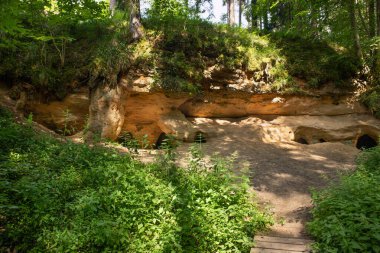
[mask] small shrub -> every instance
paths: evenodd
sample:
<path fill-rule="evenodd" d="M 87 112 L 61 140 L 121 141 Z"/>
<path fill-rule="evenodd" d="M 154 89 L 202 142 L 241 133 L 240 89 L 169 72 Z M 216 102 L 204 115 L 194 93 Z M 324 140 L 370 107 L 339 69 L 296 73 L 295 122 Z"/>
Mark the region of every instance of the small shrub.
<path fill-rule="evenodd" d="M 281 51 L 281 52 L 286 59 L 285 67 L 291 76 L 304 79 L 311 88 L 318 88 L 322 85 L 328 82 L 332 82 L 338 86 L 342 80 L 346 80 L 351 77 L 355 76 L 360 67 L 355 58 L 351 56 L 346 52 L 337 50 L 325 41 L 302 37 L 291 32 L 289 33 L 277 32 L 270 35 L 271 40 Z"/>
<path fill-rule="evenodd" d="M 380 118 L 380 87 L 374 87 L 376 88 L 371 89 L 366 92 L 361 96 L 361 100 L 372 112 L 376 117 Z"/>
<path fill-rule="evenodd" d="M 348 175 L 343 176 L 339 184 L 332 186 L 327 189 L 313 194 L 314 210 L 312 211 L 313 219 L 308 226 L 311 235 L 315 237 L 316 241 L 315 248 L 320 252 L 380 252 L 380 180 L 380 149 L 379 147 L 363 152 L 359 159 L 358 170 Z"/>

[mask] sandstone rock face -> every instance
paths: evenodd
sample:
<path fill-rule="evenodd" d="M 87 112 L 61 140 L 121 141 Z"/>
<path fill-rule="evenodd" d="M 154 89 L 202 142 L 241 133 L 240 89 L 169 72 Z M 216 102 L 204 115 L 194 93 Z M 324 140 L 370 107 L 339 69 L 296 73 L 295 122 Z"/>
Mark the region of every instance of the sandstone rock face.
<path fill-rule="evenodd" d="M 92 90 L 90 93 L 89 120 L 89 126 L 87 138 L 91 139 L 95 137 L 99 137 L 105 139 L 115 140 L 119 135 L 121 133 L 124 122 L 125 116 L 125 108 L 126 94 L 122 87 L 117 87 L 113 88 L 106 86 L 101 86 Z"/>
<path fill-rule="evenodd" d="M 366 108 L 357 102 L 351 102 L 346 98 L 334 99 L 327 96 L 318 97 L 302 96 L 283 96 L 276 94 L 263 94 L 253 95 L 241 93 L 215 92 L 209 92 L 200 97 L 196 97 L 189 100 L 181 106 L 180 110 L 186 115 L 190 117 L 224 117 L 229 118 L 244 117 L 252 115 L 339 115 L 357 113 L 367 113 Z"/>
<path fill-rule="evenodd" d="M 33 120 L 43 125 L 60 133 L 67 131 L 66 134 L 73 134 L 83 129 L 86 123 L 89 113 L 89 103 L 88 88 L 83 88 L 74 93 L 69 95 L 62 101 L 55 101 L 48 104 L 43 103 L 39 101 L 32 101 L 26 102 L 25 106 L 25 112 L 26 116 L 31 112 L 33 116 Z"/>
<path fill-rule="evenodd" d="M 220 90 L 206 91 L 199 95 L 194 96 L 184 93 L 166 93 L 152 89 L 152 79 L 145 77 L 123 77 L 117 87 L 100 86 L 90 91 L 90 99 L 86 90 L 82 90 L 74 94 L 69 95 L 64 101 L 44 104 L 35 101 L 27 103 L 26 107 L 28 112 L 33 112 L 35 121 L 54 129 L 61 129 L 68 127 L 76 131 L 83 129 L 88 114 L 88 128 L 87 135 L 89 139 L 96 137 L 115 140 L 120 136 L 128 133 L 138 140 L 146 139 L 153 145 L 162 133 L 171 134 L 181 141 L 192 142 L 199 132 L 211 138 L 216 135 L 213 131 L 202 129 L 187 119 L 192 117 L 213 118 L 235 118 L 250 117 L 245 120 L 253 120 L 254 115 L 268 116 L 273 115 L 282 116 L 273 121 L 262 120 L 255 118 L 253 123 L 259 126 L 262 138 L 268 142 L 279 141 L 296 141 L 301 138 L 308 142 L 354 140 L 362 133 L 366 133 L 376 138 L 379 134 L 376 121 L 371 121 L 367 109 L 357 102 L 352 102 L 346 97 L 334 98 L 326 95 L 317 97 L 273 94 L 253 94 L 248 92 L 228 90 Z M 315 116 L 333 116 L 339 120 L 336 124 L 332 118 L 312 118 Z M 301 115 L 305 117 L 291 117 Z M 339 121 L 345 122 L 343 126 Z M 368 117 L 365 121 L 362 117 Z"/>
<path fill-rule="evenodd" d="M 274 115 L 261 117 L 259 116 L 253 116 L 245 118 L 236 119 L 204 118 L 191 118 L 192 123 L 201 131 L 207 133 L 209 141 L 217 141 L 224 140 L 226 145 L 233 139 L 248 143 L 253 142 L 266 143 L 270 145 L 274 143 L 280 144 L 289 143 L 293 145 L 297 142 L 303 144 L 307 145 L 326 143 L 342 143 L 360 148 L 357 144 L 359 139 L 364 136 L 371 138 L 375 143 L 379 144 L 380 132 L 380 120 L 374 118 L 370 115 L 360 114 L 348 114 L 350 115 L 326 116 L 311 116 L 307 115 L 295 116 L 278 116 Z M 245 149 L 237 146 L 234 142 L 229 144 L 235 145 L 237 150 Z"/>
<path fill-rule="evenodd" d="M 275 141 L 279 140 L 284 141 L 298 141 L 301 139 L 305 140 L 307 144 L 311 144 L 327 142 L 346 142 L 349 144 L 356 144 L 357 140 L 363 135 L 367 135 L 377 141 L 380 136 L 380 120 L 378 120 L 369 115 L 357 114 L 347 114 L 349 115 L 327 116 L 288 116 L 286 117 L 282 116 L 278 117 L 262 126 L 262 137 L 267 141 Z"/>
<path fill-rule="evenodd" d="M 179 106 L 186 101 L 187 97 L 172 95 L 170 97 L 162 93 L 132 93 L 128 92 L 128 96 L 124 102 L 125 112 L 124 114 L 125 118 L 122 128 L 122 132 L 130 132 L 137 140 L 141 140 L 145 134 L 147 139 L 152 145 L 156 142 L 161 133 L 177 133 L 179 129 L 169 129 L 170 125 L 168 119 L 169 115 L 173 115 L 173 121 L 178 121 L 178 115 L 181 113 L 177 110 Z M 187 120 L 182 117 L 182 121 L 184 122 Z"/>
<path fill-rule="evenodd" d="M 181 140 L 185 142 L 194 142 L 194 141 L 196 137 L 197 133 L 201 132 L 198 128 L 189 122 L 184 115 L 178 110 L 173 110 L 173 111 L 167 114 L 161 116 L 159 122 L 158 120 L 158 125 L 163 132 L 167 134 L 173 135 L 177 137 L 177 139 Z"/>

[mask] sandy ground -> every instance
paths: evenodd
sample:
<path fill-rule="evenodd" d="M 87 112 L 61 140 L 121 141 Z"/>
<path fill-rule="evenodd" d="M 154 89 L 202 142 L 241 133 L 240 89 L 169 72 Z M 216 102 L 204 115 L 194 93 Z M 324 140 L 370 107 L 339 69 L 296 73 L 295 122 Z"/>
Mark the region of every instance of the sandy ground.
<path fill-rule="evenodd" d="M 311 198 L 311 189 L 319 189 L 325 187 L 335 179 L 341 173 L 355 168 L 355 159 L 359 151 L 352 145 L 340 143 L 321 143 L 309 145 L 300 144 L 292 141 L 270 142 L 263 140 L 260 128 L 255 120 L 217 119 L 193 119 L 193 123 L 209 134 L 207 142 L 201 145 L 206 155 L 210 155 L 217 152 L 222 156 L 228 156 L 237 151 L 239 155 L 237 171 L 240 165 L 249 163 L 251 182 L 261 204 L 268 207 L 274 214 L 278 222 L 268 234 L 276 236 L 308 238 L 304 224 L 312 217 L 309 213 L 312 205 Z M 184 143 L 178 150 L 180 161 L 182 165 L 188 155 L 187 151 L 191 144 Z M 149 161 L 153 157 L 142 154 L 142 160 Z"/>

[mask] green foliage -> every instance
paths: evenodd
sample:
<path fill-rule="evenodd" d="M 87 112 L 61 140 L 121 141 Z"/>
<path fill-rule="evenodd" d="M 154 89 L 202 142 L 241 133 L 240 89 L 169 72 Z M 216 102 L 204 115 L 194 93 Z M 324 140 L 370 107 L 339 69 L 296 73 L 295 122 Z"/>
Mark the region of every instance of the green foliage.
<path fill-rule="evenodd" d="M 380 208 L 379 204 L 380 198 L 380 148 L 376 147 L 362 153 L 358 160 L 358 170 L 348 175 L 343 176 L 340 183 L 322 191 L 313 193 L 313 201 L 315 206 L 313 212 L 313 219 L 309 226 L 309 230 L 315 238 L 317 242 L 314 246 L 321 252 L 380 252 Z"/>
<path fill-rule="evenodd" d="M 354 76 L 359 69 L 356 59 L 345 52 L 339 51 L 335 49 L 325 42 L 308 38 L 301 37 L 292 33 L 272 33 L 271 37 L 273 41 L 281 50 L 287 60 L 285 66 L 291 76 L 297 77 L 305 80 L 310 88 L 319 88 L 323 83 L 332 82 L 339 86 L 340 83 Z"/>
<path fill-rule="evenodd" d="M 264 79 L 263 68 L 268 63 L 275 63 L 270 66 L 271 76 L 268 81 L 269 86 L 276 82 L 276 90 L 281 90 L 288 84 L 289 76 L 284 66 L 286 61 L 274 44 L 269 41 L 267 37 L 260 36 L 245 29 L 223 25 L 219 25 L 195 18 L 181 17 L 174 16 L 158 19 L 155 16 L 147 18 L 144 22 L 146 28 L 152 31 L 149 41 L 157 41 L 152 52 L 154 60 L 155 77 L 157 86 L 164 88 L 166 90 L 178 90 L 194 92 L 207 88 L 209 84 L 205 75 L 205 71 L 212 66 L 229 71 L 233 71 L 237 69 L 252 73 L 259 79 Z"/>
<path fill-rule="evenodd" d="M 52 94 L 59 98 L 66 96 L 66 87 L 86 79 L 88 75 L 87 65 L 89 61 L 89 57 L 93 50 L 90 41 L 100 33 L 108 34 L 98 25 L 102 24 L 104 29 L 109 22 L 107 16 L 106 5 L 102 2 L 92 0 L 80 1 L 49 1 L 45 0 L 27 1 L 4 1 L 0 5 L 2 12 L 2 25 L 0 35 L 0 57 L 3 61 L 0 65 L 0 76 L 11 82 L 16 83 L 22 81 L 32 84 L 36 90 L 46 96 Z M 5 21 L 3 26 L 3 18 Z"/>
<path fill-rule="evenodd" d="M 5 252 L 8 247 L 21 252 L 241 252 L 249 250 L 254 232 L 266 227 L 272 221 L 268 216 L 260 212 L 247 193 L 247 178 L 243 177 L 236 178 L 227 163 L 217 159 L 212 167 L 206 167 L 194 162 L 188 169 L 180 169 L 166 162 L 145 165 L 132 159 L 127 155 L 121 155 L 110 149 L 95 147 L 59 141 L 36 132 L 29 126 L 24 126 L 14 123 L 10 114 L 0 109 L 0 213 L 0 250 Z"/>
<path fill-rule="evenodd" d="M 371 89 L 366 92 L 361 96 L 361 100 L 372 112 L 376 117 L 380 118 L 380 87 L 378 86 Z"/>
<path fill-rule="evenodd" d="M 307 9 L 313 7 L 318 8 L 335 6 L 324 1 L 311 4 L 304 2 L 262 0 L 253 8 L 261 18 L 266 12 L 271 14 L 270 24 L 263 30 L 268 31 L 275 29 L 280 31 L 271 36 L 260 35 L 255 31 L 220 24 L 216 24 L 200 19 L 199 14 L 202 3 L 208 0 L 194 2 L 194 6 L 183 0 L 152 0 L 146 16 L 142 21 L 145 28 L 146 38 L 132 43 L 129 32 L 129 6 L 125 6 L 111 17 L 105 1 L 86 0 L 78 1 L 69 0 L 61 1 L 38 0 L 34 1 L 12 1 L 6 0 L 1 5 L 0 44 L 0 77 L 11 83 L 31 83 L 35 94 L 40 94 L 47 99 L 61 99 L 72 89 L 82 85 L 96 86 L 101 83 L 112 85 L 117 84 L 121 76 L 126 75 L 131 71 L 153 77 L 155 87 L 167 91 L 197 93 L 209 88 L 210 83 L 206 71 L 211 67 L 230 73 L 236 70 L 242 70 L 258 84 L 263 82 L 267 85 L 257 85 L 257 92 L 280 92 L 296 90 L 292 76 L 306 80 L 308 87 L 317 88 L 322 84 L 330 81 L 339 85 L 358 71 L 358 66 L 347 50 L 336 50 L 324 41 L 333 41 L 346 48 L 350 45 L 349 30 L 341 28 L 338 23 L 347 26 L 347 22 L 334 22 L 327 25 L 335 31 L 345 30 L 337 37 L 333 37 L 324 31 L 310 29 L 309 21 L 321 14 L 311 14 Z M 375 48 L 376 40 L 373 38 L 363 43 L 363 48 L 369 58 L 369 51 Z M 293 17 L 293 22 L 281 11 L 287 8 Z M 341 19 L 347 18 L 346 14 L 333 12 Z M 302 31 L 303 37 L 291 35 Z"/>
<path fill-rule="evenodd" d="M 149 15 L 157 18 L 162 20 L 174 17 L 180 17 L 178 16 L 187 17 L 189 13 L 189 11 L 188 6 L 185 5 L 185 1 L 177 0 L 152 0 L 151 8 L 149 10 Z"/>
<path fill-rule="evenodd" d="M 265 214 L 258 212 L 257 207 L 252 202 L 252 195 L 247 195 L 249 178 L 244 176 L 237 176 L 231 172 L 233 159 L 225 160 L 218 157 L 214 157 L 209 165 L 204 161 L 202 153 L 198 145 L 190 147 L 189 167 L 185 170 L 174 167 L 170 170 L 165 178 L 169 178 L 170 182 L 176 187 L 176 199 L 175 204 L 178 211 L 177 218 L 181 226 L 181 236 L 180 243 L 184 252 L 248 252 L 252 244 L 251 239 L 244 234 L 252 234 L 262 229 L 272 222 L 271 218 Z"/>

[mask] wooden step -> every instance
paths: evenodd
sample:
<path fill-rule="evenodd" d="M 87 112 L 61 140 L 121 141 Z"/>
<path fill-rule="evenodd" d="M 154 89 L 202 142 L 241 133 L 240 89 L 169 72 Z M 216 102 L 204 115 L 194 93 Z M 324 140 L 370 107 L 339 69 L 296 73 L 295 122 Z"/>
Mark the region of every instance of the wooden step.
<path fill-rule="evenodd" d="M 311 240 L 300 238 L 288 238 L 282 237 L 260 236 L 256 236 L 255 239 L 256 247 L 251 250 L 251 253 L 292 253 L 307 252 L 311 252 L 311 248 L 310 246 L 312 242 Z"/>

